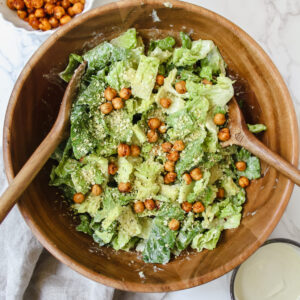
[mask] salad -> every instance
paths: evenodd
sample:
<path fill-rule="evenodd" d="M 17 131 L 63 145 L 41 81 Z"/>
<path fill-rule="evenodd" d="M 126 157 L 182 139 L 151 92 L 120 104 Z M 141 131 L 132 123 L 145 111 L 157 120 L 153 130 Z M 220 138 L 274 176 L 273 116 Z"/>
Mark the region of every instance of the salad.
<path fill-rule="evenodd" d="M 84 60 L 89 63 L 71 112 L 70 138 L 60 145 L 52 156 L 57 162 L 50 175 L 50 185 L 59 187 L 76 215 L 80 216 L 80 223 L 75 229 L 91 236 L 100 246 L 106 245 L 118 250 L 135 250 L 142 253 L 143 260 L 147 263 L 166 263 L 189 247 L 198 251 L 215 248 L 223 230 L 239 227 L 246 195 L 245 189 L 253 179 L 260 178 L 260 161 L 246 150 L 236 146 L 222 147 L 220 142 L 228 140 L 230 136 L 226 118 L 227 104 L 234 95 L 233 82 L 226 74 L 226 65 L 216 45 L 210 40 L 193 41 L 186 33 L 180 32 L 181 46 L 175 48 L 175 39 L 170 36 L 160 40 L 151 40 L 147 48 L 134 27 L 109 42 L 104 42 L 82 55 L 70 54 L 68 67 L 59 76 L 68 83 L 78 65 Z M 266 129 L 261 123 L 249 127 L 252 131 L 259 132 Z"/>

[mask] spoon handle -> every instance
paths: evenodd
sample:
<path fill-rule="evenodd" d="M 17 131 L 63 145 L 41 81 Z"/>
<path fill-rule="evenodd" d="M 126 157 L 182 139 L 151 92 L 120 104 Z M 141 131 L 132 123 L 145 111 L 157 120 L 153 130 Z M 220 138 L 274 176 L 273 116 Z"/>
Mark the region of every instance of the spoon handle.
<path fill-rule="evenodd" d="M 300 187 L 300 171 L 294 166 L 288 162 L 276 153 L 271 150 L 267 147 L 255 137 L 250 131 L 245 133 L 244 138 L 240 140 L 238 144 L 242 146 L 259 158 L 264 161 L 271 166 L 290 179 Z"/>

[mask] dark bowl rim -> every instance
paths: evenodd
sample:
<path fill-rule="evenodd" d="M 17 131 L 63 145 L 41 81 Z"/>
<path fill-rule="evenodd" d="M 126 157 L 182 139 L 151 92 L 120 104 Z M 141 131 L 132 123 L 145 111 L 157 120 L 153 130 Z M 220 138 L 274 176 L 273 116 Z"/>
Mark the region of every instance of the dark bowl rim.
<path fill-rule="evenodd" d="M 44 233 L 42 228 L 37 224 L 28 211 L 24 202 L 20 201 L 18 206 L 23 217 L 33 233 L 36 237 L 47 250 L 60 261 L 79 273 L 93 280 L 108 286 L 127 291 L 138 292 L 162 292 L 182 290 L 200 285 L 215 279 L 232 270 L 253 253 L 268 237 L 272 232 L 279 221 L 289 201 L 294 185 L 290 180 L 287 180 L 285 188 L 282 192 L 281 208 L 272 222 L 264 231 L 259 239 L 254 242 L 245 250 L 243 254 L 229 261 L 217 269 L 200 276 L 170 283 L 147 284 L 140 282 L 129 282 L 113 279 L 105 275 L 98 273 L 82 264 L 78 262 L 67 254 L 60 250 L 54 242 Z M 22 87 L 32 68 L 36 63 L 55 42 L 58 38 L 63 36 L 75 27 L 93 17 L 108 13 L 113 9 L 120 7 L 129 9 L 138 5 L 163 5 L 164 0 L 129 0 L 110 3 L 93 9 L 79 16 L 68 23 L 55 32 L 44 42 L 32 56 L 20 74 L 11 94 L 6 112 L 3 133 L 3 150 L 5 170 L 9 182 L 11 182 L 15 176 L 10 148 L 12 118 Z M 224 17 L 214 12 L 200 6 L 176 0 L 168 1 L 173 5 L 173 9 L 192 10 L 203 16 L 204 15 L 215 20 L 228 30 L 234 31 L 235 35 L 245 43 L 255 48 L 264 61 L 268 65 L 274 79 L 280 87 L 284 96 L 284 100 L 290 112 L 290 121 L 293 125 L 290 130 L 293 137 L 293 142 L 290 148 L 291 164 L 298 164 L 299 152 L 299 148 L 298 125 L 293 103 L 286 85 L 278 70 L 270 58 L 258 43 L 239 27 Z"/>
<path fill-rule="evenodd" d="M 268 240 L 259 247 L 256 251 L 257 251 L 261 248 L 269 244 L 277 243 L 281 243 L 290 244 L 299 248 L 300 250 L 300 242 L 295 241 L 290 239 L 282 238 L 273 238 L 275 239 L 270 239 Z M 240 267 L 245 261 L 244 262 L 234 269 L 231 276 L 230 285 L 230 294 L 231 300 L 238 300 L 235 298 L 234 291 L 234 286 L 237 273 Z"/>

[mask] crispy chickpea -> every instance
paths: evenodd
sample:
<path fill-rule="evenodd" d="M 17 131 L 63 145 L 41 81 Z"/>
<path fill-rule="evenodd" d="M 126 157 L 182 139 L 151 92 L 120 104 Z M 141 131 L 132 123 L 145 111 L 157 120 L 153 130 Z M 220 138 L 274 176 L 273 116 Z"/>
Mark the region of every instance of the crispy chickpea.
<path fill-rule="evenodd" d="M 120 184 L 119 182 L 118 188 L 120 192 L 126 193 L 131 191 L 131 183 L 129 182 L 121 182 Z"/>
<path fill-rule="evenodd" d="M 28 22 L 32 22 L 30 21 L 37 19 L 34 14 L 35 13 L 32 13 L 28 15 Z"/>
<path fill-rule="evenodd" d="M 83 202 L 85 199 L 85 198 L 84 194 L 80 193 L 77 193 L 73 195 L 73 200 L 74 202 L 79 204 Z"/>
<path fill-rule="evenodd" d="M 114 109 L 118 110 L 123 108 L 124 106 L 124 104 L 121 98 L 117 97 L 112 100 L 112 104 L 114 108 Z"/>
<path fill-rule="evenodd" d="M 180 81 L 175 84 L 175 89 L 179 94 L 183 94 L 186 93 L 187 89 L 186 91 L 186 82 L 184 81 Z"/>
<path fill-rule="evenodd" d="M 35 16 L 38 18 L 43 18 L 45 15 L 44 9 L 43 8 L 39 8 L 35 10 Z"/>
<path fill-rule="evenodd" d="M 202 82 L 203 84 L 208 85 L 212 85 L 212 82 L 206 79 L 203 79 Z"/>
<path fill-rule="evenodd" d="M 134 203 L 134 211 L 137 213 L 142 213 L 144 211 L 145 207 L 143 202 L 142 201 L 138 201 Z"/>
<path fill-rule="evenodd" d="M 120 157 L 129 156 L 131 154 L 130 151 L 130 146 L 126 144 L 122 143 L 121 142 L 118 146 L 118 154 Z"/>
<path fill-rule="evenodd" d="M 224 142 L 225 141 L 229 140 L 230 138 L 230 132 L 228 128 L 224 128 L 220 130 L 218 134 L 218 138 L 219 140 Z"/>
<path fill-rule="evenodd" d="M 54 5 L 50 3 L 46 3 L 44 7 L 45 12 L 49 15 L 52 15 L 54 12 L 54 7 L 55 7 Z"/>
<path fill-rule="evenodd" d="M 117 165 L 116 164 L 112 162 L 112 164 L 111 162 L 108 166 L 108 173 L 111 175 L 115 175 L 117 173 L 118 169 Z"/>
<path fill-rule="evenodd" d="M 224 198 L 225 194 L 225 190 L 223 188 L 219 188 L 217 192 L 217 196 L 216 194 L 217 198 L 221 199 Z"/>
<path fill-rule="evenodd" d="M 177 174 L 174 172 L 170 172 L 166 174 L 164 178 L 164 183 L 167 184 L 173 183 L 176 179 L 177 178 Z"/>
<path fill-rule="evenodd" d="M 69 0 L 70 2 L 70 3 L 74 4 L 80 1 L 78 0 Z"/>
<path fill-rule="evenodd" d="M 135 145 L 132 145 L 130 146 L 131 150 L 131 156 L 136 157 L 138 157 L 139 156 L 141 151 L 139 146 Z"/>
<path fill-rule="evenodd" d="M 174 144 L 173 149 L 177 151 L 183 151 L 185 149 L 185 145 L 183 141 L 181 140 L 177 140 L 179 141 L 175 141 Z"/>
<path fill-rule="evenodd" d="M 157 118 L 150 118 L 148 121 L 148 126 L 152 129 L 154 130 L 159 128 L 161 124 L 161 121 Z"/>
<path fill-rule="evenodd" d="M 114 89 L 110 87 L 107 87 L 104 92 L 104 96 L 106 100 L 111 101 L 117 96 L 117 91 Z"/>
<path fill-rule="evenodd" d="M 158 138 L 158 134 L 157 132 L 153 130 L 149 130 L 147 133 L 148 142 L 153 143 L 157 142 Z"/>
<path fill-rule="evenodd" d="M 14 0 L 13 4 L 16 10 L 20 10 L 24 9 L 25 5 L 23 0 Z"/>
<path fill-rule="evenodd" d="M 169 223 L 168 225 L 169 229 L 174 231 L 178 230 L 180 226 L 180 222 L 178 220 L 174 219 L 172 219 Z"/>
<path fill-rule="evenodd" d="M 63 25 L 69 22 L 70 20 L 71 22 L 71 16 L 67 15 L 63 16 L 60 20 L 60 24 Z"/>
<path fill-rule="evenodd" d="M 244 188 L 250 185 L 248 184 L 250 183 L 248 178 L 244 176 L 242 176 L 240 177 L 238 182 L 241 187 Z"/>
<path fill-rule="evenodd" d="M 179 152 L 175 151 L 171 151 L 171 152 L 167 154 L 167 159 L 171 161 L 176 162 L 179 158 Z"/>
<path fill-rule="evenodd" d="M 239 161 L 235 163 L 236 169 L 239 171 L 245 171 L 247 166 L 246 162 L 242 161 Z"/>
<path fill-rule="evenodd" d="M 58 1 L 56 0 L 45 0 L 46 3 L 48 3 L 54 4 Z"/>
<path fill-rule="evenodd" d="M 183 178 L 186 184 L 188 185 L 192 182 L 192 178 L 190 174 L 186 173 L 183 175 Z"/>
<path fill-rule="evenodd" d="M 103 114 L 109 114 L 113 109 L 113 107 L 111 103 L 109 102 L 105 103 L 104 102 L 101 106 L 100 104 L 100 109 Z"/>
<path fill-rule="evenodd" d="M 205 208 L 201 202 L 199 201 L 198 201 L 194 203 L 193 206 L 193 212 L 196 213 L 200 213 L 204 211 L 205 209 Z"/>
<path fill-rule="evenodd" d="M 57 1 L 56 3 L 55 1 L 56 6 L 61 6 L 61 1 Z"/>
<path fill-rule="evenodd" d="M 181 206 L 181 207 L 184 211 L 188 213 L 189 212 L 192 210 L 192 204 L 186 201 L 182 203 Z"/>
<path fill-rule="evenodd" d="M 172 102 L 172 100 L 168 98 L 161 98 L 160 101 L 160 105 L 164 108 L 169 108 L 171 106 Z"/>
<path fill-rule="evenodd" d="M 26 11 L 18 10 L 17 13 L 19 17 L 19 18 L 24 19 L 27 17 L 27 12 Z"/>
<path fill-rule="evenodd" d="M 162 75 L 157 75 L 156 79 L 156 83 L 160 86 L 162 86 L 164 83 L 164 76 Z"/>
<path fill-rule="evenodd" d="M 30 10 L 33 9 L 32 0 L 24 0 L 25 5 L 27 8 L 27 12 L 28 10 L 29 8 Z M 32 13 L 35 11 L 31 11 L 28 13 Z"/>
<path fill-rule="evenodd" d="M 144 204 L 146 208 L 146 209 L 150 210 L 154 210 L 156 207 L 154 200 L 150 199 L 146 199 L 148 200 L 145 200 Z"/>
<path fill-rule="evenodd" d="M 40 20 L 39 30 L 40 29 L 44 31 L 47 31 L 51 29 L 51 26 L 47 18 L 42 18 L 38 19 Z"/>
<path fill-rule="evenodd" d="M 198 168 L 194 168 L 190 173 L 191 176 L 193 180 L 197 181 L 201 179 L 203 176 L 203 175 L 200 169 Z"/>
<path fill-rule="evenodd" d="M 164 124 L 166 123 L 161 122 L 161 124 L 159 128 L 158 127 L 158 131 L 162 134 L 166 133 L 167 129 L 166 125 Z"/>
<path fill-rule="evenodd" d="M 172 143 L 168 142 L 166 142 L 161 145 L 163 152 L 168 153 L 166 152 L 170 152 L 173 146 Z"/>
<path fill-rule="evenodd" d="M 101 186 L 97 185 L 99 184 L 94 184 L 92 187 L 91 192 L 94 196 L 98 196 L 102 193 L 102 189 Z"/>
<path fill-rule="evenodd" d="M 80 0 L 79 2 L 83 4 L 84 5 L 85 4 L 85 0 Z"/>
<path fill-rule="evenodd" d="M 61 4 L 64 9 L 68 9 L 71 5 L 71 4 L 69 0 L 62 0 Z"/>
<path fill-rule="evenodd" d="M 225 115 L 222 113 L 217 113 L 216 115 L 215 113 L 214 120 L 213 118 L 215 124 L 220 126 L 224 124 L 226 121 Z"/>
<path fill-rule="evenodd" d="M 127 100 L 130 98 L 131 94 L 131 90 L 128 88 L 122 88 L 119 93 L 119 95 L 122 99 Z"/>
<path fill-rule="evenodd" d="M 175 162 L 171 161 L 166 161 L 164 165 L 164 167 L 165 171 L 169 172 L 173 172 L 175 169 Z"/>
<path fill-rule="evenodd" d="M 75 15 L 74 11 L 73 13 L 73 8 L 71 7 L 70 6 L 67 10 L 68 13 L 71 17 Z"/>
<path fill-rule="evenodd" d="M 12 0 L 7 0 L 6 3 L 9 8 L 13 10 L 15 9 L 14 5 L 14 1 Z"/>
<path fill-rule="evenodd" d="M 31 0 L 32 6 L 35 8 L 41 8 L 44 4 L 44 0 Z"/>
<path fill-rule="evenodd" d="M 65 11 L 63 7 L 59 6 L 55 6 L 54 9 L 53 13 L 55 18 L 60 19 L 65 15 Z"/>
<path fill-rule="evenodd" d="M 36 17 L 32 17 L 34 18 L 29 18 L 29 22 L 28 20 L 29 24 L 33 27 L 31 28 L 38 29 L 39 29 L 40 22 L 39 21 Z"/>
<path fill-rule="evenodd" d="M 78 2 L 74 4 L 72 8 L 72 10 L 74 14 L 78 14 L 82 12 L 84 8 L 83 4 L 79 2 Z"/>
<path fill-rule="evenodd" d="M 54 17 L 50 17 L 49 20 L 49 22 L 53 29 L 54 28 L 55 28 L 59 26 L 59 21 Z"/>

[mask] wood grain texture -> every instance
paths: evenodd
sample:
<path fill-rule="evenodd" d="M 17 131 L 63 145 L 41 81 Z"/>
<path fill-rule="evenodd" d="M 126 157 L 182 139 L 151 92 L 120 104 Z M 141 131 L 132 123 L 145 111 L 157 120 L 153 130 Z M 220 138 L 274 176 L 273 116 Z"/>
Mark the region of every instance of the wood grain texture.
<path fill-rule="evenodd" d="M 174 8 L 165 8 L 163 1 L 149 0 L 138 1 L 130 0 L 111 4 L 97 8 L 73 20 L 61 28 L 42 45 L 25 67 L 18 80 L 11 96 L 6 116 L 4 132 L 4 157 L 7 175 L 10 181 L 49 131 L 56 117 L 65 87 L 55 74 L 64 69 L 70 52 L 81 53 L 102 41 L 115 37 L 133 25 L 145 39 L 164 37 L 169 34 L 177 36 L 179 31 L 193 32 L 192 39 L 211 39 L 215 41 L 230 69 L 230 74 L 236 78 L 235 90 L 239 92 L 238 100 L 243 100 L 246 104 L 243 111 L 248 123 L 265 123 L 268 127 L 268 131 L 260 136 L 262 142 L 292 164 L 297 165 L 299 152 L 297 122 L 289 92 L 274 64 L 257 43 L 238 27 L 224 18 L 206 9 L 182 2 L 170 0 Z M 293 183 L 274 169 L 262 163 L 263 178 L 251 182 L 247 190 L 248 198 L 243 210 L 243 218 L 240 227 L 223 233 L 216 249 L 199 253 L 192 252 L 183 254 L 166 265 L 158 265 L 156 270 L 152 264 L 145 264 L 136 253 L 116 252 L 109 248 L 97 246 L 91 238 L 75 230 L 78 220 L 71 215 L 67 205 L 61 201 L 58 191 L 48 186 L 49 176 L 52 162 L 48 162 L 24 194 L 19 204 L 23 217 L 41 243 L 57 258 L 75 270 L 95 281 L 124 290 L 151 292 L 170 291 L 189 288 L 212 280 L 231 270 L 242 262 L 258 248 L 268 237 L 280 219 L 289 200 L 293 187 Z M 151 11 L 156 10 L 161 22 L 152 23 Z M 144 272 L 145 278 L 138 276 L 140 271 Z"/>

